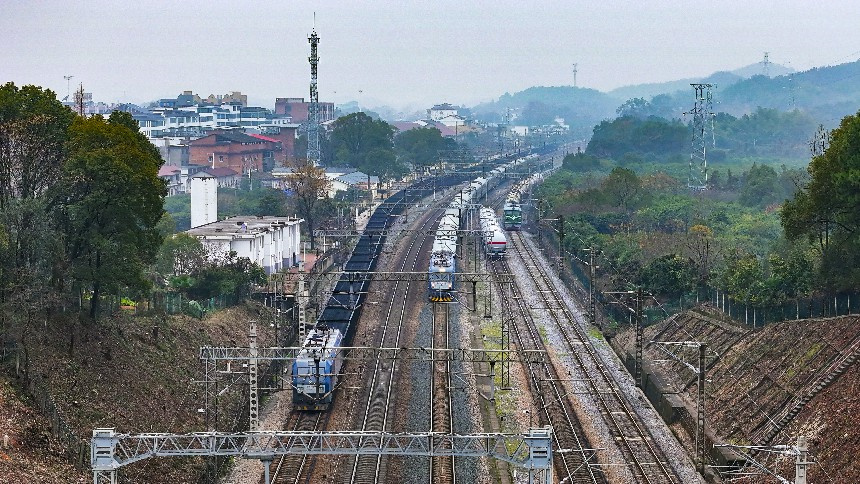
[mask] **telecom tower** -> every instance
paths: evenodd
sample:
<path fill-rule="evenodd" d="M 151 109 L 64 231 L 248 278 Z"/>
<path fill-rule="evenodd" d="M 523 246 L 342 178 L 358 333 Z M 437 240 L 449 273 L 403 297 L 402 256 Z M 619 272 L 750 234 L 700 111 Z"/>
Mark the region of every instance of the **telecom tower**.
<path fill-rule="evenodd" d="M 693 120 L 692 124 L 693 128 L 692 147 L 690 159 L 688 183 L 688 188 L 695 190 L 706 190 L 708 181 L 707 166 L 707 138 L 711 137 L 712 147 L 715 143 L 713 125 L 713 121 L 711 84 L 698 84 L 694 83 L 695 101 L 692 111 Z"/>
<path fill-rule="evenodd" d="M 764 55 L 762 63 L 763 71 L 763 75 L 767 77 L 771 77 L 769 75 L 769 67 L 770 63 L 769 58 L 769 52 L 764 52 Z"/>
<path fill-rule="evenodd" d="M 307 153 L 307 162 L 314 166 L 319 165 L 321 156 L 319 138 L 319 104 L 317 84 L 317 71 L 319 59 L 317 52 L 319 40 L 314 28 L 310 37 L 308 38 L 311 48 L 309 60 L 311 69 L 310 90 L 310 99 L 308 111 L 307 128 L 307 138 L 308 142 Z"/>
<path fill-rule="evenodd" d="M 577 74 L 578 70 L 577 68 L 578 64 L 574 62 L 572 71 L 573 73 L 573 80 L 574 82 L 573 86 L 576 87 L 577 87 Z"/>

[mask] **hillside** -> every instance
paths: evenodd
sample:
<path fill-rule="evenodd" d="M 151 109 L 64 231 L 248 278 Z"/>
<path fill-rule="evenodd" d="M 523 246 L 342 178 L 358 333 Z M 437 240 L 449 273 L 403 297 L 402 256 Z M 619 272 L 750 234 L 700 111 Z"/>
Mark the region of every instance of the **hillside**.
<path fill-rule="evenodd" d="M 205 345 L 246 345 L 249 319 L 263 319 L 257 305 L 247 305 L 215 312 L 200 320 L 186 316 L 140 315 L 121 313 L 100 322 L 98 327 L 74 329 L 68 318 L 53 317 L 28 337 L 26 346 L 30 361 L 29 376 L 0 380 L 0 417 L 5 422 L 4 433 L 11 434 L 10 445 L 0 457 L 0 482 L 44 482 L 48 483 L 91 482 L 91 473 L 74 468 L 59 441 L 52 437 L 52 422 L 44 413 L 36 410 L 34 403 L 21 386 L 26 382 L 45 390 L 56 406 L 57 414 L 67 423 L 77 442 L 85 445 L 80 460 L 89 466 L 89 440 L 95 427 L 115 427 L 120 432 L 188 432 L 205 430 L 204 420 L 199 411 L 203 406 L 201 381 L 202 367 L 199 358 L 199 347 Z M 204 466 L 199 459 L 149 459 L 121 469 L 121 476 L 136 482 L 194 482 Z M 224 430 L 235 422 L 225 417 L 235 408 L 241 421 L 243 405 L 238 406 L 237 392 L 227 392 L 219 405 L 222 415 L 218 428 Z M 269 325 L 261 325 L 261 344 L 272 343 Z M 75 332 L 76 338 L 70 354 L 69 330 Z M 14 366 L 8 370 L 14 375 Z"/>
<path fill-rule="evenodd" d="M 681 90 L 684 94 L 690 90 L 690 83 L 709 83 L 714 84 L 721 88 L 725 88 L 731 85 L 754 76 L 763 74 L 763 67 L 761 63 L 756 63 L 729 71 L 717 71 L 707 76 L 657 83 L 650 83 L 619 87 L 607 93 L 621 102 L 638 97 L 648 99 L 661 94 L 674 94 Z M 785 75 L 795 72 L 794 69 L 776 64 L 770 64 L 768 70 L 770 77 Z"/>
<path fill-rule="evenodd" d="M 703 307 L 677 316 L 645 329 L 644 341 L 673 341 L 694 340 L 708 342 L 708 384 L 706 388 L 707 425 L 714 441 L 751 445 L 793 445 L 800 434 L 805 436 L 817 463 L 809 468 L 809 481 L 860 482 L 860 464 L 852 457 L 860 453 L 860 441 L 854 433 L 842 429 L 857 428 L 860 411 L 860 365 L 855 363 L 860 346 L 860 316 L 855 315 L 822 319 L 787 321 L 755 329 L 725 319 L 718 311 Z M 664 382 L 667 393 L 682 397 L 689 411 L 695 412 L 696 377 L 688 368 L 670 358 L 654 344 L 648 344 L 644 356 L 648 369 Z M 784 456 L 760 454 L 755 457 L 784 477 L 791 478 L 794 473 L 793 459 Z M 628 329 L 613 342 L 625 352 L 631 352 L 634 334 Z M 674 430 L 683 431 L 677 423 Z"/>
<path fill-rule="evenodd" d="M 481 104 L 473 108 L 476 118 L 488 122 L 502 122 L 509 109 L 514 116 L 538 118 L 527 114 L 540 110 L 542 120 L 550 119 L 554 116 L 562 117 L 574 132 L 590 129 L 604 119 L 614 118 L 618 107 L 631 98 L 642 98 L 649 101 L 655 96 L 662 95 L 661 106 L 667 107 L 664 118 L 683 118 L 693 103 L 693 93 L 689 83 L 702 82 L 715 84 L 712 90 L 715 111 L 728 113 L 737 117 L 752 113 L 759 107 L 788 111 L 796 108 L 807 113 L 820 123 L 829 128 L 835 127 L 843 116 L 855 113 L 860 105 L 860 60 L 850 63 L 816 68 L 802 72 L 793 72 L 788 68 L 774 64 L 769 67 L 770 77 L 761 75 L 761 64 L 754 64 L 729 72 L 721 71 L 702 78 L 693 78 L 667 82 L 626 86 L 606 93 L 591 89 L 568 86 L 533 87 L 512 94 L 506 93 L 494 102 Z"/>

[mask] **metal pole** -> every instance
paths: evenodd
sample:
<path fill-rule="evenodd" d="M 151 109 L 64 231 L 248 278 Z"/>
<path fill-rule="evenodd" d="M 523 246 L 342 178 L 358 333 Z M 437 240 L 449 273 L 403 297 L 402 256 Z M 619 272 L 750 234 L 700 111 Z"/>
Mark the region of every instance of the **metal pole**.
<path fill-rule="evenodd" d="M 594 258 L 594 249 L 590 247 L 589 252 L 589 316 L 591 325 L 594 325 L 596 322 L 595 301 L 594 296 L 594 279 L 595 275 Z"/>
<path fill-rule="evenodd" d="M 636 297 L 635 312 L 636 333 L 635 366 L 635 382 L 638 388 L 642 388 L 642 362 L 643 340 L 642 309 L 642 290 L 641 287 L 637 289 Z"/>
<path fill-rule="evenodd" d="M 258 363 L 257 332 L 256 321 L 251 321 L 249 335 L 249 381 L 250 385 L 249 392 L 249 426 L 250 430 L 257 430 L 259 426 L 258 412 L 259 408 L 258 391 Z"/>
<path fill-rule="evenodd" d="M 698 391 L 697 414 L 697 434 L 696 451 L 698 459 L 698 469 L 700 474 L 704 476 L 705 460 L 705 411 L 704 404 L 706 373 L 705 361 L 706 343 L 699 344 L 699 360 Z"/>
<path fill-rule="evenodd" d="M 806 443 L 806 437 L 802 435 L 798 436 L 797 445 L 796 470 L 795 475 L 795 484 L 807 484 L 807 453 L 808 449 Z"/>

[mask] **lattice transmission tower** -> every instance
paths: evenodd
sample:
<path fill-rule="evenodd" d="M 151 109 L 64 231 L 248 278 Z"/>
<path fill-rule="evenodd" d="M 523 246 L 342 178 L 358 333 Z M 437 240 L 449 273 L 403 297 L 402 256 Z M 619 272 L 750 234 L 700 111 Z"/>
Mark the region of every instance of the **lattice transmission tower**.
<path fill-rule="evenodd" d="M 711 146 L 715 146 L 715 141 L 713 125 L 712 96 L 711 89 L 713 84 L 705 84 L 695 83 L 690 85 L 694 88 L 695 96 L 694 108 L 689 112 L 693 117 L 692 121 L 693 131 L 688 181 L 688 188 L 695 190 L 707 190 L 708 175 L 707 168 L 707 149 L 709 138 Z"/>
<path fill-rule="evenodd" d="M 319 59 L 318 54 L 318 45 L 320 38 L 316 33 L 314 28 L 311 35 L 308 39 L 311 47 L 309 59 L 311 69 L 310 88 L 310 98 L 308 111 L 307 130 L 307 163 L 313 165 L 319 165 L 321 156 L 319 136 L 319 104 L 317 84 L 318 66 Z"/>

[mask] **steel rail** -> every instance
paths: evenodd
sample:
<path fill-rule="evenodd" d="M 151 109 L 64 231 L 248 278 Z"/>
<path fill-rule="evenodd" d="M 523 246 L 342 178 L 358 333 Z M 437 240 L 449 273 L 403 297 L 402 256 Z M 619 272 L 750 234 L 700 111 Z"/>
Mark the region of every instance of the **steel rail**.
<path fill-rule="evenodd" d="M 524 240 L 521 233 L 512 234 L 512 244 L 524 262 L 531 261 L 527 268 L 544 303 L 544 307 L 555 323 L 557 331 L 565 342 L 567 351 L 582 372 L 590 391 L 601 409 L 605 420 L 626 460 L 631 463 L 634 476 L 640 482 L 654 483 L 661 482 L 677 483 L 681 479 L 667 466 L 665 457 L 652 443 L 652 437 L 641 423 L 641 419 L 629 405 L 616 382 L 602 363 L 586 332 L 579 324 L 564 302 L 559 296 L 550 277 L 544 267 L 536 262 L 538 256 Z"/>

